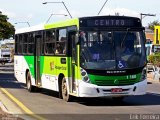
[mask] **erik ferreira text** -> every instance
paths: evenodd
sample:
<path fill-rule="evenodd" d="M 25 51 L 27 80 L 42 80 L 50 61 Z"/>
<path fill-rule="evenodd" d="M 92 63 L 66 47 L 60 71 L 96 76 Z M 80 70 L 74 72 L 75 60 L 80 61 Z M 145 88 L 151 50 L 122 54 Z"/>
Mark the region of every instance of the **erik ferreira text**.
<path fill-rule="evenodd" d="M 130 120 L 160 120 L 160 114 L 130 114 L 129 118 L 130 116 Z"/>

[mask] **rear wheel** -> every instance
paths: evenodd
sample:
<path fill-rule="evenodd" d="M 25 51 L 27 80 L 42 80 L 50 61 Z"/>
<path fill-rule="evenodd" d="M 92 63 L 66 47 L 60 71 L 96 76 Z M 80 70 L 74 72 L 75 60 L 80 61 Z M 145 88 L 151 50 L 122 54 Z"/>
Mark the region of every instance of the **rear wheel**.
<path fill-rule="evenodd" d="M 27 88 L 29 92 L 33 92 L 34 90 L 34 86 L 32 86 L 31 81 L 31 77 L 29 71 L 27 74 L 26 80 Z"/>
<path fill-rule="evenodd" d="M 71 97 L 68 92 L 66 79 L 63 77 L 61 84 L 61 91 L 62 99 L 68 102 L 71 101 Z"/>

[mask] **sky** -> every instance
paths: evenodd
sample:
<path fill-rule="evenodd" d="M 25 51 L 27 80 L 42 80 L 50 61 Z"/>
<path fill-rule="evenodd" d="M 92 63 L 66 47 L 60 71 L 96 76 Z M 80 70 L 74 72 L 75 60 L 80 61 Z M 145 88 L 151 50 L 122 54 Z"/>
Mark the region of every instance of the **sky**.
<path fill-rule="evenodd" d="M 62 2 L 62 0 L 12 0 L 14 1 L 8 0 L 0 0 L 0 11 L 4 14 L 8 16 L 9 20 L 15 27 L 17 29 L 25 27 L 28 27 L 28 23 L 24 23 L 27 22 L 32 26 L 46 23 L 48 19 L 49 19 L 48 24 L 49 23 L 67 19 L 70 19 L 70 17 L 62 3 L 55 3 L 41 4 L 44 2 Z M 118 12 L 121 15 L 139 17 L 140 19 L 140 13 L 147 14 L 156 14 L 156 16 L 147 16 L 142 19 L 143 26 L 147 26 L 148 24 L 149 23 L 154 21 L 155 20 L 159 20 L 160 22 L 160 0 L 108 0 L 101 12 L 100 15 L 114 15 Z M 63 0 L 66 6 L 70 12 L 73 18 L 75 17 L 92 16 L 96 16 L 99 12 L 106 0 Z M 50 15 L 53 14 L 66 14 L 69 16 L 57 15 L 53 15 L 49 20 Z M 23 23 L 19 23 L 21 22 L 25 22 Z M 14 24 L 17 23 L 19 24 Z"/>

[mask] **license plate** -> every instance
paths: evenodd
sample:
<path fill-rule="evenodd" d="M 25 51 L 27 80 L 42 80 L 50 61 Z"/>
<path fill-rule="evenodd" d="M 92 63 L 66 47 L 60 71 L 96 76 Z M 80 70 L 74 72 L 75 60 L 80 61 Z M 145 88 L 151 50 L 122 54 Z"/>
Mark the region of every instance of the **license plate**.
<path fill-rule="evenodd" d="M 122 88 L 112 88 L 111 91 L 113 93 L 115 93 L 122 92 Z"/>

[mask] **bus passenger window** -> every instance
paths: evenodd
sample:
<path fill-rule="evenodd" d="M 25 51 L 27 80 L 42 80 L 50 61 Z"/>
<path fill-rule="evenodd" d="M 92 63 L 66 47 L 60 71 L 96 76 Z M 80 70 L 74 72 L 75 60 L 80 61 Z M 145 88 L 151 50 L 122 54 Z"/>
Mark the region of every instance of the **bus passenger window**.
<path fill-rule="evenodd" d="M 28 40 L 28 51 L 27 49 L 28 53 L 28 54 L 32 55 L 31 54 L 33 55 L 34 51 L 34 40 L 33 33 L 29 33 Z"/>
<path fill-rule="evenodd" d="M 56 43 L 55 34 L 55 30 L 48 30 L 48 32 L 47 30 L 45 34 L 44 45 L 44 51 L 46 55 L 51 55 L 55 54 L 55 41 Z"/>
<path fill-rule="evenodd" d="M 28 37 L 28 34 L 23 34 L 23 54 L 26 54 L 27 52 L 27 45 L 28 39 L 27 41 Z"/>
<path fill-rule="evenodd" d="M 56 45 L 56 52 L 54 53 L 59 54 L 63 54 L 63 50 L 62 46 L 58 43 Z"/>
<path fill-rule="evenodd" d="M 56 43 L 56 50 L 55 54 L 66 54 L 66 36 L 67 38 L 66 33 L 67 32 L 66 29 L 60 29 L 58 32 L 58 36 L 59 34 L 58 39 Z"/>
<path fill-rule="evenodd" d="M 18 50 L 18 54 L 22 54 L 23 44 L 23 40 L 22 42 L 23 38 L 22 40 L 22 35 L 19 35 L 19 39 Z"/>

